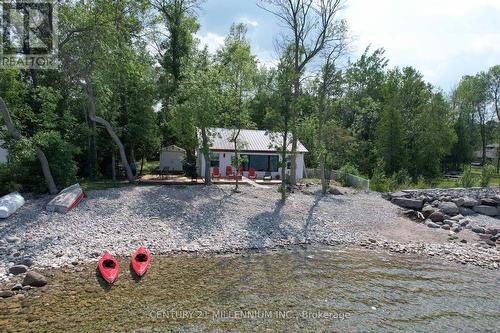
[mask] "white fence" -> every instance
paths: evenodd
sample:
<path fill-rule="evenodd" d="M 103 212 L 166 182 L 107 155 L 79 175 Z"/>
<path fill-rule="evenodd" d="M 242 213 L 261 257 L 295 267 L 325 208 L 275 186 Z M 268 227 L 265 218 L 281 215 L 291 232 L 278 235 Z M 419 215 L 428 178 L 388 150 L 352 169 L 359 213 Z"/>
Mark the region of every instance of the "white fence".
<path fill-rule="evenodd" d="M 346 178 L 348 186 L 363 190 L 370 190 L 370 181 L 366 179 L 356 176 L 348 174 Z M 320 168 L 305 168 L 305 178 L 317 178 L 317 179 L 321 178 L 320 173 Z M 330 172 L 326 171 L 326 178 L 332 180 L 339 180 L 341 177 L 341 172 L 335 170 Z"/>

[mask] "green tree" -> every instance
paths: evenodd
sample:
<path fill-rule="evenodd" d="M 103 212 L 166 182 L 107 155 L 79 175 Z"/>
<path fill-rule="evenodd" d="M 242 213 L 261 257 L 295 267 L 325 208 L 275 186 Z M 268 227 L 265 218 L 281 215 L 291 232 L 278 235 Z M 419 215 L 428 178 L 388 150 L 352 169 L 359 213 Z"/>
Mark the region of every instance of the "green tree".
<path fill-rule="evenodd" d="M 211 60 L 206 49 L 198 53 L 195 59 L 195 65 L 186 78 L 179 86 L 179 94 L 183 101 L 174 108 L 174 117 L 178 130 L 178 134 L 186 146 L 193 150 L 200 147 L 202 152 L 205 165 L 205 184 L 211 184 L 210 155 L 210 146 L 215 134 L 213 128 L 216 124 L 216 119 L 221 110 L 221 81 L 220 73 Z"/>
<path fill-rule="evenodd" d="M 265 10 L 275 15 L 280 22 L 286 29 L 288 33 L 281 45 L 282 52 L 290 54 L 293 66 L 293 101 L 289 120 L 292 137 L 291 166 L 290 183 L 295 186 L 296 180 L 296 165 L 298 134 L 298 122 L 302 115 L 301 104 L 299 100 L 301 96 L 301 83 L 306 68 L 319 54 L 323 50 L 336 45 L 338 41 L 343 41 L 347 29 L 345 21 L 338 19 L 339 13 L 343 8 L 343 0 L 325 0 L 321 1 L 309 0 L 259 0 L 258 5 Z"/>
<path fill-rule="evenodd" d="M 246 37 L 247 29 L 245 24 L 232 24 L 229 35 L 226 39 L 223 47 L 218 52 L 217 57 L 219 68 L 223 82 L 222 100 L 224 111 L 221 116 L 223 125 L 232 129 L 230 141 L 234 144 L 234 157 L 233 161 L 234 167 L 238 170 L 240 165 L 244 162 L 239 152 L 247 143 L 241 141 L 240 134 L 242 129 L 253 127 L 250 118 L 250 114 L 248 106 L 248 102 L 253 90 L 254 77 L 257 67 L 256 57 L 251 54 L 251 47 Z M 239 184 L 238 178 L 236 176 L 235 191 L 237 191 Z"/>
<path fill-rule="evenodd" d="M 151 4 L 159 15 L 157 22 L 159 25 L 156 35 L 161 37 L 153 41 L 158 45 L 159 61 L 162 71 L 159 79 L 160 95 L 162 103 L 162 111 L 160 115 L 160 127 L 162 132 L 163 140 L 162 144 L 166 145 L 175 143 L 176 137 L 173 135 L 177 132 L 174 127 L 172 110 L 177 103 L 183 103 L 179 99 L 178 90 L 184 79 L 187 78 L 191 61 L 193 56 L 196 42 L 194 35 L 199 29 L 199 24 L 196 16 L 196 12 L 203 0 L 151 0 Z M 164 35 L 163 30 L 169 31 L 167 37 L 163 37 Z"/>
<path fill-rule="evenodd" d="M 486 163 L 486 147 L 487 143 L 486 125 L 488 114 L 487 106 L 488 100 L 488 82 L 487 77 L 483 72 L 474 76 L 467 76 L 463 77 L 455 92 L 455 98 L 460 108 L 468 109 L 479 125 L 480 130 L 482 154 L 482 163 Z"/>

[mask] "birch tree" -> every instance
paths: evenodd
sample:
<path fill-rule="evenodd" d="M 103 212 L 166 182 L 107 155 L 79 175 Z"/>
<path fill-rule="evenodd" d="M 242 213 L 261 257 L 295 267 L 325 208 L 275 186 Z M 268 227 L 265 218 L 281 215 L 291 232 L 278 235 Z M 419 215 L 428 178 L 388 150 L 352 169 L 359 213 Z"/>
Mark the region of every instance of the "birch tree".
<path fill-rule="evenodd" d="M 295 186 L 296 180 L 296 164 L 298 137 L 297 132 L 297 123 L 301 115 L 301 111 L 298 101 L 301 94 L 301 83 L 307 67 L 323 49 L 339 40 L 339 31 L 345 30 L 345 22 L 338 19 L 339 12 L 343 9 L 344 1 L 340 0 L 259 0 L 258 5 L 265 10 L 273 14 L 287 30 L 288 34 L 281 43 L 281 51 L 286 49 L 292 52 L 293 66 L 293 82 L 294 80 L 292 111 L 290 115 L 290 130 L 292 134 L 292 144 L 291 167 L 290 183 Z"/>

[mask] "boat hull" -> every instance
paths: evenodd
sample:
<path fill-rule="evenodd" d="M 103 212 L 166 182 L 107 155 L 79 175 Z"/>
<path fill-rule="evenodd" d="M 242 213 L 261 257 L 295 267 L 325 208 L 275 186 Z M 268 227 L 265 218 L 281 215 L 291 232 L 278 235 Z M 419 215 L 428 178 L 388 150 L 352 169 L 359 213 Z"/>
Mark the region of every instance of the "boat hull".
<path fill-rule="evenodd" d="M 143 247 L 141 247 L 138 249 L 132 254 L 132 258 L 131 263 L 133 271 L 139 276 L 143 276 L 149 268 L 151 260 L 151 256 L 149 252 Z"/>

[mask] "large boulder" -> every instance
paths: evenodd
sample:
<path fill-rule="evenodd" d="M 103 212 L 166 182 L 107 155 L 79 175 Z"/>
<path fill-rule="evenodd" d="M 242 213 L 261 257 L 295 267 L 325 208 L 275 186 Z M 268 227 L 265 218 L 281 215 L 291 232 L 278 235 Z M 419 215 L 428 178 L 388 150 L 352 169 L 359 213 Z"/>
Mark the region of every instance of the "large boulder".
<path fill-rule="evenodd" d="M 422 214 L 423 214 L 425 218 L 427 218 L 433 213 L 438 210 L 437 209 L 437 208 L 430 206 L 432 205 L 427 205 L 422 208 Z"/>
<path fill-rule="evenodd" d="M 14 275 L 18 275 L 27 272 L 28 268 L 27 266 L 23 265 L 15 265 L 9 268 L 9 273 Z"/>
<path fill-rule="evenodd" d="M 489 216 L 496 216 L 498 213 L 498 211 L 496 207 L 484 205 L 478 205 L 473 208 L 474 211 L 480 214 L 481 214 Z"/>
<path fill-rule="evenodd" d="M 409 193 L 401 192 L 402 191 L 398 192 L 389 193 L 389 195 L 391 199 L 400 198 L 407 198 L 409 197 Z"/>
<path fill-rule="evenodd" d="M 445 214 L 443 212 L 439 211 L 436 211 L 430 215 L 429 218 L 432 222 L 440 222 L 444 221 L 445 217 Z"/>
<path fill-rule="evenodd" d="M 431 221 L 427 220 L 425 223 L 426 226 L 430 228 L 434 228 L 436 229 L 441 227 L 437 224 Z"/>
<path fill-rule="evenodd" d="M 481 205 L 494 206 L 498 205 L 497 204 L 497 203 L 494 199 L 488 198 L 482 198 L 481 201 Z"/>
<path fill-rule="evenodd" d="M 455 203 L 451 202 L 443 202 L 439 205 L 439 209 L 445 213 L 446 214 L 451 216 L 458 215 L 459 213 L 459 208 Z"/>
<path fill-rule="evenodd" d="M 25 286 L 40 287 L 46 286 L 47 282 L 46 278 L 42 275 L 38 273 L 31 271 L 26 274 L 26 275 L 22 283 L 24 287 Z"/>
<path fill-rule="evenodd" d="M 6 298 L 14 296 L 16 294 L 12 291 L 6 290 L 2 291 L 0 291 L 0 298 Z"/>
<path fill-rule="evenodd" d="M 457 214 L 459 215 L 456 215 L 450 218 L 450 220 L 457 221 L 457 222 L 465 218 L 464 217 L 462 214 Z"/>
<path fill-rule="evenodd" d="M 399 198 L 394 198 L 391 202 L 401 207 L 410 209 L 421 210 L 423 206 L 423 200 L 419 199 Z"/>
<path fill-rule="evenodd" d="M 474 215 L 475 213 L 472 209 L 464 207 L 460 207 L 459 210 L 460 208 L 460 214 L 464 215 L 462 216 L 467 216 Z"/>
<path fill-rule="evenodd" d="M 496 195 L 492 198 L 497 204 L 498 205 L 500 205 L 500 195 Z"/>
<path fill-rule="evenodd" d="M 477 227 L 472 227 L 472 229 L 471 230 L 476 233 L 481 234 L 485 234 L 486 231 L 484 227 L 476 226 Z"/>
<path fill-rule="evenodd" d="M 475 206 L 479 205 L 479 201 L 473 198 L 469 197 L 464 197 L 463 200 L 462 206 L 464 207 L 471 208 Z"/>

